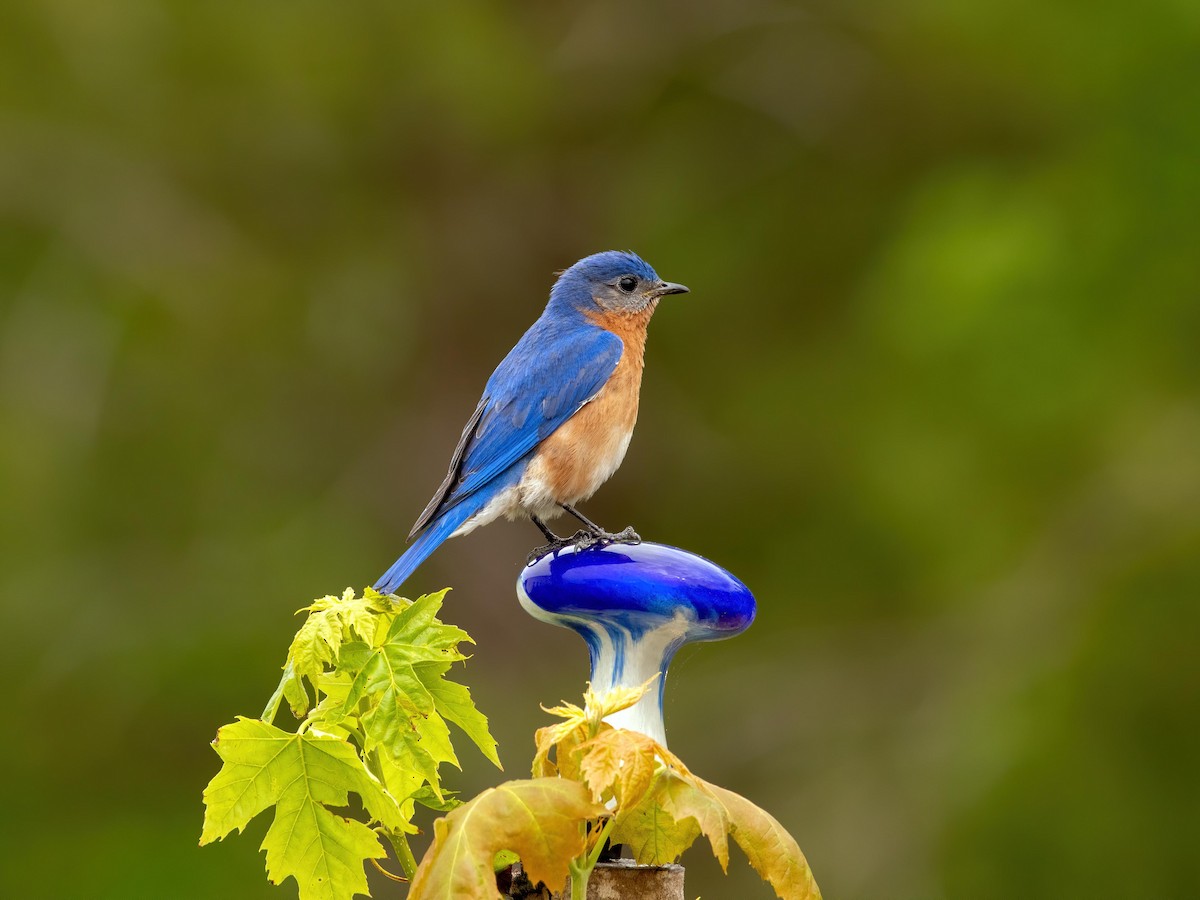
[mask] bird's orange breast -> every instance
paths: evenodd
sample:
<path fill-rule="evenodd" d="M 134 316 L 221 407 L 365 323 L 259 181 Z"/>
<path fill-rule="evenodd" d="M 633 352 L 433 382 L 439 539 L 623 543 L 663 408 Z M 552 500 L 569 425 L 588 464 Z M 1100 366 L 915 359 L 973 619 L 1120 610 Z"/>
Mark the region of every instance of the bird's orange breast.
<path fill-rule="evenodd" d="M 594 323 L 612 332 L 623 340 L 623 353 L 609 381 L 598 393 L 540 445 L 532 465 L 539 480 L 558 503 L 573 504 L 589 497 L 615 472 L 622 462 L 637 419 L 642 376 L 647 323 L 653 311 L 651 307 L 636 313 L 596 313 L 589 316 Z"/>

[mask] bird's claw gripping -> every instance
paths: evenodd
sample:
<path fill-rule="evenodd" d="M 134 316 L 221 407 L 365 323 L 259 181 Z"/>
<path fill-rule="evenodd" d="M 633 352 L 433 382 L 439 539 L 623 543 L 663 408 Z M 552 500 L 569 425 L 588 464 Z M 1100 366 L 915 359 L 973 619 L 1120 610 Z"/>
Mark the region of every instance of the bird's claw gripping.
<path fill-rule="evenodd" d="M 527 558 L 527 565 L 531 565 L 544 556 L 557 552 L 567 547 L 581 547 L 584 541 L 589 541 L 593 537 L 591 533 L 581 529 L 569 537 L 555 539 L 531 551 Z M 585 545 L 590 546 L 590 543 Z"/>
<path fill-rule="evenodd" d="M 532 565 L 549 553 L 555 553 L 568 547 L 575 547 L 576 551 L 588 550 L 589 547 L 603 547 L 609 544 L 641 544 L 642 536 L 636 532 L 632 526 L 627 526 L 615 534 L 603 530 L 598 534 L 582 528 L 568 538 L 559 538 L 541 546 L 530 552 L 525 565 Z"/>
<path fill-rule="evenodd" d="M 596 532 L 580 531 L 569 541 L 579 550 L 584 550 L 594 546 L 602 546 L 615 543 L 634 544 L 641 544 L 641 539 L 637 532 L 630 525 L 620 532 L 614 533 L 603 530 Z"/>
<path fill-rule="evenodd" d="M 581 529 L 569 537 L 557 539 L 535 549 L 527 556 L 527 566 L 532 565 L 538 560 L 547 555 L 569 547 L 581 551 L 597 546 L 603 546 L 615 543 L 630 544 L 641 544 L 641 538 L 631 525 L 619 532 L 615 533 L 604 531 L 597 533 Z"/>

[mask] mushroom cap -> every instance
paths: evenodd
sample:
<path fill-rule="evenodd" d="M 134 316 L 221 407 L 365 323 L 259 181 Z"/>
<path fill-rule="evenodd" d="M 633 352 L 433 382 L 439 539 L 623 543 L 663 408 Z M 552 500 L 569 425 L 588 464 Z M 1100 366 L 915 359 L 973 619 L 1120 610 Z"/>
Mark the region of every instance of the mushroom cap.
<path fill-rule="evenodd" d="M 572 547 L 544 556 L 524 569 L 518 581 L 519 593 L 528 611 L 544 620 L 573 628 L 579 620 L 616 625 L 635 636 L 669 623 L 686 622 L 683 642 L 713 640 L 734 636 L 745 630 L 754 619 L 757 604 L 748 588 L 732 574 L 699 555 L 657 543 L 612 543 L 580 550 Z"/>

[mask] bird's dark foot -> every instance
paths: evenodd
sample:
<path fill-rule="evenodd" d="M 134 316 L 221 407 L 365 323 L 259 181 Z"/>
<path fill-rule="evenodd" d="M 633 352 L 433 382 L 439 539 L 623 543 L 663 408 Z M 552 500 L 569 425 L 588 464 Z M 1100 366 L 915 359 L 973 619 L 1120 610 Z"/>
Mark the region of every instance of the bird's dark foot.
<path fill-rule="evenodd" d="M 634 530 L 632 526 L 628 526 L 617 534 L 612 536 L 612 542 L 617 543 L 636 544 L 640 544 L 642 540 L 639 534 Z"/>
<path fill-rule="evenodd" d="M 568 547 L 583 549 L 595 543 L 597 539 L 589 532 L 580 529 L 570 537 L 562 538 L 556 537 L 548 543 L 531 551 L 527 558 L 527 566 L 532 565 L 544 556 L 557 552 Z"/>
<path fill-rule="evenodd" d="M 637 544 L 641 542 L 641 538 L 633 528 L 630 526 L 617 533 L 612 533 L 601 529 L 596 532 L 578 532 L 573 542 L 577 548 L 581 550 L 596 546 L 602 546 L 615 543 L 628 544 Z"/>
<path fill-rule="evenodd" d="M 582 529 L 565 538 L 555 538 L 546 544 L 531 551 L 527 557 L 527 566 L 532 565 L 545 556 L 571 547 L 578 551 L 611 544 L 641 544 L 640 535 L 630 526 L 617 533 L 612 533 L 599 528 L 596 532 Z"/>

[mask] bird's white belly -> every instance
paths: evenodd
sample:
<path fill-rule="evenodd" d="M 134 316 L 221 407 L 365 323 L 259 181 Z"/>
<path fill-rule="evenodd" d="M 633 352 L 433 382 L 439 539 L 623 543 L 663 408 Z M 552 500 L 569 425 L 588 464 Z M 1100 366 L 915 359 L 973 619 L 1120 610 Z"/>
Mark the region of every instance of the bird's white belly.
<path fill-rule="evenodd" d="M 519 484 L 506 488 L 489 501 L 480 511 L 470 518 L 450 536 L 455 537 L 464 535 L 503 516 L 514 519 L 521 513 L 522 509 L 519 499 Z"/>

